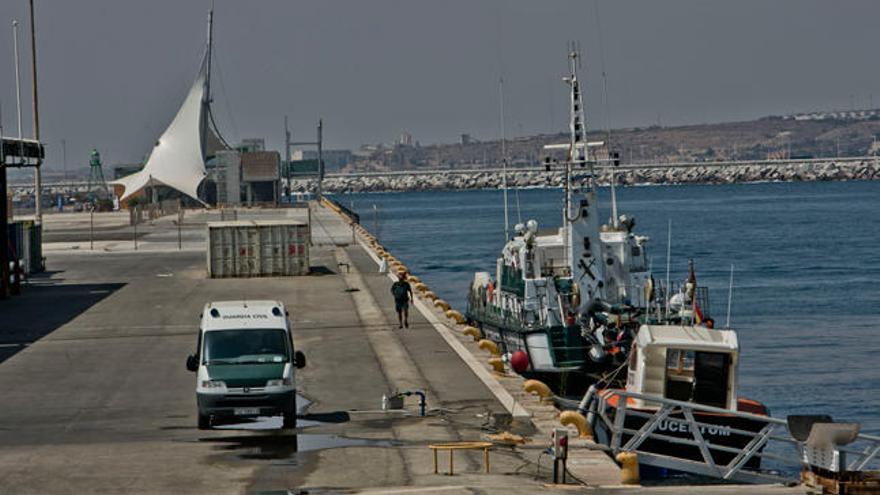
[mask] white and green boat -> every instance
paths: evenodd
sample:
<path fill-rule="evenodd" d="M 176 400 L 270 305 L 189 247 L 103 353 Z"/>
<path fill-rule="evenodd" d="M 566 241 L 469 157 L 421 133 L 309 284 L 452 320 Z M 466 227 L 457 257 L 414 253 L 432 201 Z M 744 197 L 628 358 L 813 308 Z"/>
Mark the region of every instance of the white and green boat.
<path fill-rule="evenodd" d="M 542 232 L 535 220 L 515 226 L 513 238 L 506 242 L 493 272 L 476 272 L 469 293 L 466 317 L 488 338 L 496 342 L 518 373 L 545 381 L 559 396 L 578 396 L 605 373 L 620 367 L 625 361 L 625 352 L 649 306 L 647 302 L 653 291 L 645 250 L 646 238 L 633 234 L 634 219 L 616 215 L 616 200 L 612 190 L 612 219 L 600 227 L 595 170 L 597 149 L 604 149 L 604 143 L 588 143 L 585 139 L 585 123 L 582 91 L 577 75 L 578 54 L 570 52 L 570 75 L 563 80 L 570 86 L 570 143 L 551 145 L 547 149 L 566 149 L 562 224 L 558 228 Z"/>

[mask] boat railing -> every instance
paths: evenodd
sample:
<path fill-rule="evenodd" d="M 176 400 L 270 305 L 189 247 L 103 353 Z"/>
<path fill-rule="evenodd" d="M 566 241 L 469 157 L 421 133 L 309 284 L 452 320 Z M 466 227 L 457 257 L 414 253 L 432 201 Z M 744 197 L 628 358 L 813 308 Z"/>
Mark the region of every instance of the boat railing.
<path fill-rule="evenodd" d="M 744 483 L 757 483 L 798 481 L 797 472 L 806 467 L 810 446 L 792 437 L 787 420 L 772 417 L 665 398 L 660 396 L 617 390 L 608 390 L 596 393 L 592 389 L 588 396 L 585 409 L 590 423 L 604 428 L 611 435 L 608 447 L 614 456 L 621 452 L 636 452 L 641 464 Z M 839 471 L 862 471 L 869 468 L 876 469 L 880 452 L 880 437 L 866 434 L 858 434 L 853 442 L 843 445 L 834 445 L 825 457 L 837 459 Z M 684 448 L 696 449 L 696 455 L 689 458 L 676 457 L 657 452 L 657 442 L 665 443 L 680 450 Z M 706 433 L 720 432 L 729 437 L 733 435 L 745 437 L 740 443 L 741 447 L 710 440 Z M 710 422 L 713 417 L 735 418 L 737 427 Z M 760 461 L 770 461 L 763 469 L 754 468 Z M 643 401 L 644 407 L 634 408 L 632 401 Z M 679 436 L 662 433 L 676 431 Z M 719 457 L 723 458 L 727 462 L 719 462 Z M 834 466 L 825 466 L 832 471 Z"/>
<path fill-rule="evenodd" d="M 651 314 L 666 315 L 667 303 L 676 294 L 683 293 L 683 284 L 672 282 L 668 289 L 661 281 L 655 288 L 654 293 L 654 298 L 650 302 Z M 700 310 L 704 319 L 711 317 L 711 308 L 708 287 L 699 286 L 695 288 L 694 297 L 697 306 Z M 693 301 L 685 309 L 689 311 L 693 309 Z M 649 303 L 643 298 L 642 307 L 646 306 Z"/>

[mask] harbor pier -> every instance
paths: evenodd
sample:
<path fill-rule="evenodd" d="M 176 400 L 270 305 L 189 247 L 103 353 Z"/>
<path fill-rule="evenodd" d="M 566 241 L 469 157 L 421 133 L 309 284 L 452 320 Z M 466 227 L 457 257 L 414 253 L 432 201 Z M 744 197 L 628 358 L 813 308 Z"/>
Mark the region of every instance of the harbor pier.
<path fill-rule="evenodd" d="M 376 254 L 344 218 L 327 206 L 311 204 L 311 275 L 298 277 L 209 279 L 205 267 L 205 225 L 222 214 L 212 210 L 187 210 L 180 224 L 177 216 L 160 218 L 134 232 L 124 215 L 100 214 L 94 224 L 85 217 L 64 214 L 44 216 L 47 273 L 28 280 L 20 296 L 0 303 L 0 386 L 5 391 L 0 406 L 0 491 L 7 493 L 500 493 L 534 493 L 578 490 L 601 493 L 738 493 L 738 486 L 662 487 L 621 486 L 619 469 L 605 454 L 572 437 L 568 485 L 551 484 L 550 431 L 559 426 L 556 409 L 523 391 L 519 376 L 491 372 L 487 354 L 433 306 L 419 298 L 410 314 L 410 329 L 397 329 L 388 275 L 379 273 Z M 199 430 L 196 425 L 195 377 L 183 364 L 196 345 L 199 314 L 205 302 L 232 299 L 278 299 L 289 309 L 295 344 L 307 356 L 307 365 L 297 374 L 300 412 L 296 430 L 282 430 L 280 417 Z M 456 452 L 454 476 L 443 474 L 446 453 L 440 453 L 440 474 L 434 474 L 430 444 L 491 441 L 489 473 L 485 473 L 482 450 Z M 238 219 L 307 219 L 307 209 L 239 209 Z M 417 395 L 407 396 L 401 409 L 382 410 L 382 397 L 405 391 L 422 391 L 426 397 L 426 414 L 420 417 Z M 804 493 L 800 487 L 749 486 L 749 493 Z"/>

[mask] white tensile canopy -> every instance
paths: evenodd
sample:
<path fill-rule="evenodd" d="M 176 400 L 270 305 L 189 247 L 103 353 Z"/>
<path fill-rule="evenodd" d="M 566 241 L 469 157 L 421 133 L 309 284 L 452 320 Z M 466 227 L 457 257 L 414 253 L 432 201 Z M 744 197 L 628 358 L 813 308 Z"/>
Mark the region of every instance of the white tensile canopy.
<path fill-rule="evenodd" d="M 197 190 L 199 185 L 206 176 L 205 159 L 205 152 L 202 148 L 203 140 L 208 148 L 216 148 L 219 141 L 211 125 L 203 125 L 210 116 L 208 107 L 204 102 L 206 66 L 204 62 L 198 75 L 181 107 L 171 123 L 157 141 L 143 169 L 131 175 L 115 180 L 111 184 L 124 186 L 124 190 L 120 198 L 121 202 L 149 186 L 166 186 L 179 191 L 199 201 Z M 203 139 L 203 132 L 208 132 L 208 139 Z"/>

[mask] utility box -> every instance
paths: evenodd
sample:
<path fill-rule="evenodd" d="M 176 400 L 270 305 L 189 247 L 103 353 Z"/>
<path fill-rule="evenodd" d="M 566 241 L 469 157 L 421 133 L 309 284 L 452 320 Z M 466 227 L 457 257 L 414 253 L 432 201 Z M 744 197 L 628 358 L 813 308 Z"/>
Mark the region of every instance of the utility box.
<path fill-rule="evenodd" d="M 8 259 L 11 262 L 19 260 L 20 264 L 20 268 L 24 274 L 35 274 L 43 271 L 42 248 L 42 230 L 41 225 L 37 225 L 33 220 L 13 221 L 7 224 L 7 233 L 9 243 L 7 247 Z"/>
<path fill-rule="evenodd" d="M 227 222 L 208 222 L 207 227 L 207 270 L 210 278 L 242 278 L 276 276 L 293 276 L 309 274 L 309 249 L 310 237 L 309 226 L 303 222 L 285 221 L 229 221 Z"/>

